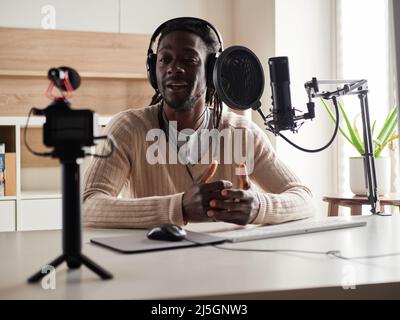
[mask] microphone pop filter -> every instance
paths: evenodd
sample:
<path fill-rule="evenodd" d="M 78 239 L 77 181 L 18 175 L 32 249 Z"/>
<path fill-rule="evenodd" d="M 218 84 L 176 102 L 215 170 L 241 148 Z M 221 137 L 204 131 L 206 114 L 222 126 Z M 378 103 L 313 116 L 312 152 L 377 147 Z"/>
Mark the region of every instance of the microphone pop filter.
<path fill-rule="evenodd" d="M 216 61 L 213 71 L 213 82 L 218 95 L 225 104 L 234 109 L 245 110 L 257 106 L 263 93 L 265 80 L 262 66 L 257 56 L 248 48 L 241 46 L 231 46 L 223 51 Z"/>

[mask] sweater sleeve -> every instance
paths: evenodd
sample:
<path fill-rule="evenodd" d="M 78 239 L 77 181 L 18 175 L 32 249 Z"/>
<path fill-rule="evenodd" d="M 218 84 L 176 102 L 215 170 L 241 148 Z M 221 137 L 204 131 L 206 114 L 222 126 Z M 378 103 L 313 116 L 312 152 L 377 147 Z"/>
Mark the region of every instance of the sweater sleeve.
<path fill-rule="evenodd" d="M 113 137 L 115 144 L 114 153 L 108 159 L 93 158 L 85 173 L 83 199 L 83 218 L 84 226 L 89 227 L 114 228 L 146 228 L 158 223 L 170 223 L 183 225 L 182 202 L 183 193 L 172 194 L 165 196 L 156 196 L 141 198 L 134 198 L 124 199 L 118 197 L 124 185 L 128 183 L 134 161 L 134 151 L 138 149 L 136 141 L 140 138 L 140 133 L 129 125 L 129 121 L 123 112 L 114 118 L 106 128 L 106 134 Z M 96 149 L 96 154 L 105 154 L 109 152 L 106 142 L 102 142 Z"/>
<path fill-rule="evenodd" d="M 311 192 L 307 187 L 303 185 L 299 179 L 277 156 L 266 134 L 262 130 L 255 125 L 252 129 L 254 140 L 254 169 L 250 177 L 260 188 L 256 191 L 260 202 L 259 212 L 253 223 L 258 224 L 274 224 L 313 216 L 315 211 Z"/>

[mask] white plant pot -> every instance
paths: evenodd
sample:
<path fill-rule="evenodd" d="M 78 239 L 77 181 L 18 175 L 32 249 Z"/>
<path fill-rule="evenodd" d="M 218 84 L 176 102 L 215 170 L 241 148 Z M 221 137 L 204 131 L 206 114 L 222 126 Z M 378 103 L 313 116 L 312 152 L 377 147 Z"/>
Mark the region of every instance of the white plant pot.
<path fill-rule="evenodd" d="M 350 188 L 353 193 L 357 195 L 367 195 L 368 193 L 364 176 L 364 166 L 362 157 L 351 157 L 350 160 Z M 390 170 L 391 165 L 389 157 L 379 157 L 374 159 L 375 163 L 376 177 L 377 181 L 378 193 L 380 195 L 384 195 L 390 192 L 391 179 Z"/>

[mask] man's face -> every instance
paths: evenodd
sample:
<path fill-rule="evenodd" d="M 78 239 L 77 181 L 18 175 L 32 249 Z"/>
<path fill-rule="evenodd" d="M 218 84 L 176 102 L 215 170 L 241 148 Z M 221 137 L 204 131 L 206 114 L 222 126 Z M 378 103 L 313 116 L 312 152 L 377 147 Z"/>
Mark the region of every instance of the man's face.
<path fill-rule="evenodd" d="M 175 31 L 163 37 L 159 44 L 157 54 L 156 72 L 158 88 L 166 103 L 172 108 L 177 111 L 187 111 L 191 110 L 199 99 L 203 99 L 206 89 L 206 85 L 205 64 L 207 56 L 207 51 L 204 43 L 200 37 L 193 33 L 182 31 Z"/>

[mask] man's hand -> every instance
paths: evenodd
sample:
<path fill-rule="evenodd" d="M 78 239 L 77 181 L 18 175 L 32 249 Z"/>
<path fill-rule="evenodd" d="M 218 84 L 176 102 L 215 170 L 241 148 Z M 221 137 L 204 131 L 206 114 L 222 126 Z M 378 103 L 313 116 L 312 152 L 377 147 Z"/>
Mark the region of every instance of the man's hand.
<path fill-rule="evenodd" d="M 218 166 L 218 161 L 213 161 L 204 174 L 197 179 L 189 190 L 184 193 L 182 203 L 183 211 L 183 215 L 185 222 L 201 222 L 212 221 L 213 219 L 208 217 L 206 213 L 209 207 L 209 200 L 215 198 L 222 199 L 220 191 L 224 189 L 228 189 L 232 187 L 231 181 L 221 180 L 210 183 L 207 182 L 214 176 Z"/>
<path fill-rule="evenodd" d="M 247 173 L 247 170 L 245 164 L 240 164 L 240 170 L 243 172 L 239 175 L 240 183 L 240 189 L 225 189 L 220 192 L 222 199 L 214 198 L 209 202 L 210 208 L 207 212 L 208 217 L 212 218 L 217 221 L 222 221 L 241 225 L 245 225 L 254 221 L 258 213 L 260 205 L 259 200 L 254 190 L 251 190 L 251 183 Z"/>

